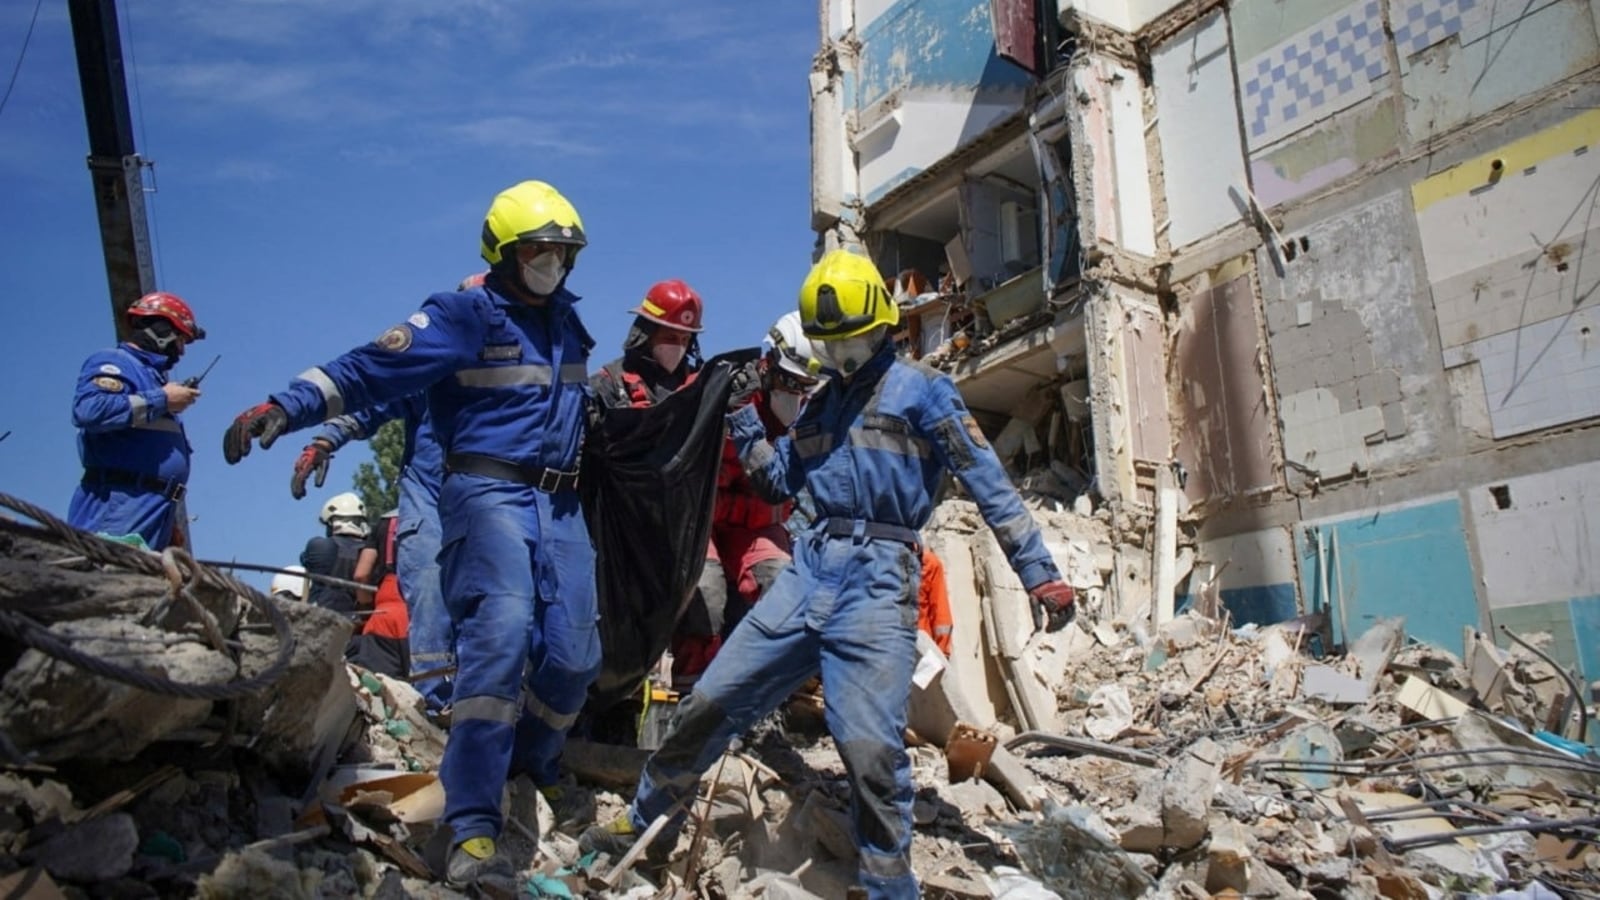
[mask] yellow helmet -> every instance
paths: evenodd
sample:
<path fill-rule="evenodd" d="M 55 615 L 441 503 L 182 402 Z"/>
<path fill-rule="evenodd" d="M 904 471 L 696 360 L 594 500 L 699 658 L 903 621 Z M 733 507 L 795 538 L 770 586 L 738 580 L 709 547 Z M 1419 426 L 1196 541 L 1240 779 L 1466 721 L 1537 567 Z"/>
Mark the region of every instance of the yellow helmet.
<path fill-rule="evenodd" d="M 799 298 L 799 312 L 805 334 L 816 340 L 828 341 L 854 337 L 880 325 L 895 326 L 899 321 L 899 308 L 890 295 L 882 276 L 869 258 L 841 250 L 827 252 L 812 269 L 801 288 Z"/>
<path fill-rule="evenodd" d="M 581 219 L 572 204 L 549 184 L 539 181 L 525 181 L 498 193 L 486 214 L 481 237 L 481 257 L 494 269 L 515 267 L 515 252 L 506 252 L 522 242 L 567 244 L 566 263 L 570 269 L 579 251 L 587 243 Z"/>

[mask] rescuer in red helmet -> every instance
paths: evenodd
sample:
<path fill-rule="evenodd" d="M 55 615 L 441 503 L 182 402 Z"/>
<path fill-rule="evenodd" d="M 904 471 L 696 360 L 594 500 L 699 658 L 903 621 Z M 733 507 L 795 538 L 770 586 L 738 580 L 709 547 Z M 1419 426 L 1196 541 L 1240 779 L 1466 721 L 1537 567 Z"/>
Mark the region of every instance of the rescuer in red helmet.
<path fill-rule="evenodd" d="M 190 470 L 190 447 L 178 415 L 197 401 L 200 389 L 170 379 L 170 371 L 188 344 L 205 337 L 189 305 L 174 293 L 154 292 L 139 298 L 126 312 L 131 338 L 113 348 L 92 353 L 84 363 L 77 380 L 73 412 L 84 475 L 70 503 L 68 521 L 76 528 L 130 541 L 136 538 L 155 551 L 186 542 L 183 499 Z"/>

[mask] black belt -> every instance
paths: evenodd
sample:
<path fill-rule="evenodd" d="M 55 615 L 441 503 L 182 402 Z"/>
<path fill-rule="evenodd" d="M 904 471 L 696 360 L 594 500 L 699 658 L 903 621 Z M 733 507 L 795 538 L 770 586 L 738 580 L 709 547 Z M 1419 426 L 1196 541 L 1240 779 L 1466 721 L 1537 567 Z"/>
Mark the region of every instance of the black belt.
<path fill-rule="evenodd" d="M 833 537 L 845 537 L 859 534 L 865 537 L 886 539 L 896 541 L 920 548 L 921 544 L 920 534 L 915 530 L 904 526 L 868 521 L 830 517 L 820 520 L 819 525 L 826 534 Z"/>
<path fill-rule="evenodd" d="M 577 488 L 579 471 L 563 471 L 546 467 L 521 465 L 490 456 L 467 453 L 453 453 L 446 456 L 446 471 L 478 475 L 527 485 L 546 493 L 556 493 Z"/>
<path fill-rule="evenodd" d="M 90 468 L 85 471 L 82 482 L 85 488 L 92 489 L 97 486 L 113 486 L 134 487 L 161 494 L 164 499 L 175 502 L 182 499 L 186 493 L 186 484 L 175 479 L 170 480 L 123 470 L 107 468 Z"/>

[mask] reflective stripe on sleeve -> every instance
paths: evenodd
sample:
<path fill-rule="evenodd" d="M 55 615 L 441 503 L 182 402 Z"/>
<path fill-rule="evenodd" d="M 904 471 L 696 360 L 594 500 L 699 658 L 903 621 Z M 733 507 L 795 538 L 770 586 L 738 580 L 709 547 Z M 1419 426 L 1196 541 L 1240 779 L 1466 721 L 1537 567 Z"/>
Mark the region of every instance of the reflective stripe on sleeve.
<path fill-rule="evenodd" d="M 300 380 L 304 380 L 315 386 L 323 397 L 325 405 L 324 419 L 334 418 L 344 413 L 344 401 L 341 393 L 333 381 L 319 368 L 313 367 L 297 376 Z"/>
<path fill-rule="evenodd" d="M 1030 514 L 1025 509 L 1021 514 L 1011 519 L 996 524 L 991 527 L 1002 550 L 1008 557 L 1020 546 L 1037 525 Z"/>
<path fill-rule="evenodd" d="M 849 439 L 853 446 L 924 458 L 928 457 L 930 450 L 928 443 L 920 438 L 909 434 L 865 428 L 852 428 L 849 433 Z"/>

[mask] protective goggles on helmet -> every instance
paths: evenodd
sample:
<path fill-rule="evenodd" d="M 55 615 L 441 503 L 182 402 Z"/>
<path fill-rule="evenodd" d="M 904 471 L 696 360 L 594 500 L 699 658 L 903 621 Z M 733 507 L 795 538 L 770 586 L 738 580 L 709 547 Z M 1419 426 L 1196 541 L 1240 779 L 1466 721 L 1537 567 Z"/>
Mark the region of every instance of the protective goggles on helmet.
<path fill-rule="evenodd" d="M 808 375 L 801 375 L 780 364 L 770 367 L 769 374 L 772 389 L 800 394 L 806 394 L 813 390 L 820 382 L 818 378 Z"/>

